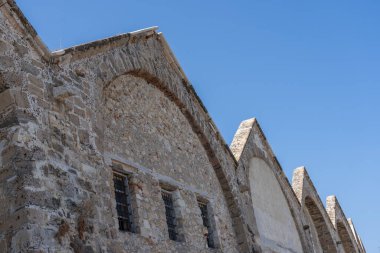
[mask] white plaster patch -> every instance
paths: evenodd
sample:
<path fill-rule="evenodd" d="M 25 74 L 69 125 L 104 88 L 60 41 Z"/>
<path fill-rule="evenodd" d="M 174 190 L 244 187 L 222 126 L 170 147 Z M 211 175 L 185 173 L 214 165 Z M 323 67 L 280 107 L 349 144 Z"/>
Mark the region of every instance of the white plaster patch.
<path fill-rule="evenodd" d="M 265 152 L 265 147 L 263 146 L 263 142 L 262 142 L 260 137 L 256 132 L 254 135 L 254 142 L 258 148 L 264 152 Z"/>
<path fill-rule="evenodd" d="M 287 253 L 292 252 L 302 252 L 302 245 L 291 213 L 285 197 L 273 172 L 269 166 L 262 160 L 258 158 L 253 158 L 250 163 L 249 175 L 251 190 L 252 201 L 258 228 L 261 240 L 264 246 L 269 248 L 275 252 L 282 252 Z"/>

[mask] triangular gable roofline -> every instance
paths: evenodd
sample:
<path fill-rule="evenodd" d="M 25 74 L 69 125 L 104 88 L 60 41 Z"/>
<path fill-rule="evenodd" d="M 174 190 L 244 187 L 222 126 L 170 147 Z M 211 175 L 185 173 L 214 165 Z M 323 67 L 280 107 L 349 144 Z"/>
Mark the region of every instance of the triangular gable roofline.
<path fill-rule="evenodd" d="M 255 118 L 243 121 L 236 134 L 230 149 L 211 118 L 202 102 L 199 98 L 184 72 L 165 39 L 162 33 L 156 33 L 157 27 L 152 27 L 95 41 L 83 44 L 54 52 L 50 52 L 33 27 L 29 22 L 17 5 L 14 0 L 0 0 L 0 10 L 8 21 L 12 24 L 17 31 L 22 33 L 28 42 L 32 45 L 45 61 L 53 63 L 59 63 L 64 64 L 66 57 L 73 59 L 73 57 L 85 57 L 88 55 L 95 54 L 96 50 L 90 51 L 94 48 L 101 49 L 106 51 L 121 45 L 130 40 L 135 40 L 152 36 L 157 36 L 163 47 L 166 57 L 172 67 L 179 75 L 182 79 L 184 84 L 187 88 L 195 97 L 207 116 L 210 126 L 214 129 L 218 139 L 230 155 L 236 166 L 238 165 L 238 161 L 245 151 L 246 145 L 253 128 L 258 129 L 261 141 L 276 166 L 282 175 L 287 179 L 262 130 L 259 124 Z"/>
<path fill-rule="evenodd" d="M 329 216 L 334 226 L 335 228 L 337 223 L 339 219 L 344 219 L 342 220 L 348 221 L 342 208 L 339 202 L 337 197 L 335 195 L 331 195 L 327 197 L 326 208 L 329 214 Z M 335 212 L 335 213 L 331 213 L 329 212 L 330 210 Z M 341 213 L 336 213 L 338 212 L 340 212 Z"/>
<path fill-rule="evenodd" d="M 246 146 L 247 146 L 247 142 L 252 131 L 253 125 L 257 123 L 256 118 L 251 118 L 241 122 L 233 138 L 230 148 L 237 161 L 239 161 L 243 153 Z"/>
<path fill-rule="evenodd" d="M 260 139 L 258 145 L 262 145 L 262 148 L 266 151 L 265 159 L 273 164 L 277 167 L 276 171 L 284 176 L 287 180 L 290 188 L 300 208 L 304 204 L 303 202 L 306 196 L 305 194 L 312 194 L 313 198 L 316 202 L 327 226 L 330 231 L 332 238 L 334 238 L 336 229 L 331 218 L 322 201 L 317 190 L 308 173 L 306 168 L 303 166 L 296 168 L 293 175 L 293 185 L 291 186 L 282 169 L 282 168 L 273 152 L 257 119 L 255 118 L 245 120 L 241 123 L 235 135 L 231 146 L 231 150 L 240 164 L 245 162 L 246 163 L 252 155 L 250 142 L 252 142 L 254 133 L 258 134 Z M 306 192 L 304 187 L 309 188 Z"/>
<path fill-rule="evenodd" d="M 252 118 L 242 121 L 234 137 L 230 147 L 231 151 L 235 157 L 239 164 L 242 163 L 241 159 L 244 154 L 248 152 L 247 147 L 248 149 L 248 141 L 254 129 L 258 131 L 262 145 L 269 155 L 269 158 L 276 168 L 277 166 L 277 172 L 285 179 L 286 183 L 289 188 L 289 192 L 293 195 L 295 201 L 298 203 L 299 207 L 301 206 L 298 198 L 296 193 L 295 193 L 291 183 L 285 174 L 283 169 L 272 149 L 257 119 L 258 118 Z"/>
<path fill-rule="evenodd" d="M 217 137 L 221 144 L 230 155 L 236 166 L 238 164 L 234 156 L 219 130 L 209 114 L 206 108 L 194 89 L 168 44 L 162 32 L 157 32 L 158 26 L 150 27 L 98 40 L 78 45 L 57 51 L 51 52 L 38 35 L 34 28 L 17 5 L 14 0 L 0 0 L 0 10 L 15 28 L 16 29 L 21 32 L 46 62 L 58 64 L 64 64 L 67 57 L 71 61 L 76 58 L 80 58 L 99 53 L 99 51 L 107 51 L 120 46 L 130 41 L 134 42 L 140 39 L 152 36 L 158 36 L 158 40 L 162 45 L 167 59 L 171 66 L 181 78 L 184 84 L 192 95 L 194 96 L 206 115 L 210 125 L 214 130 Z"/>
<path fill-rule="evenodd" d="M 102 58 L 101 55 L 107 55 L 106 64 L 107 68 L 113 68 L 111 60 L 112 56 L 111 50 L 120 51 L 131 46 L 135 43 L 141 43 L 143 50 L 149 50 L 150 44 L 145 41 L 150 41 L 154 43 L 158 46 L 160 61 L 164 63 L 167 73 L 172 74 L 174 80 L 168 79 L 169 82 L 165 82 L 166 78 L 165 74 L 155 72 L 144 60 L 136 65 L 130 64 L 126 67 L 123 63 L 117 71 L 109 71 L 111 75 L 102 75 L 102 73 L 97 73 L 91 76 L 97 88 L 103 89 L 119 76 L 127 74 L 143 78 L 171 96 L 174 99 L 203 145 L 211 164 L 214 169 L 220 183 L 228 206 L 228 210 L 233 220 L 233 225 L 240 250 L 241 251 L 247 252 L 250 247 L 259 248 L 246 227 L 243 219 L 238 188 L 235 171 L 238 165 L 236 160 L 194 89 L 191 85 L 171 50 L 162 34 L 157 32 L 155 27 L 134 32 L 80 45 L 53 53 L 49 51 L 42 53 L 38 50 L 45 62 L 56 67 L 67 67 L 64 65 L 76 65 L 81 61 L 75 61 L 80 58 L 84 62 L 92 58 Z M 14 26 L 15 22 L 9 16 L 18 14 L 22 15 L 21 11 L 17 14 L 13 13 L 13 9 L 7 1 L 1 7 L 3 13 L 7 11 L 5 18 L 6 22 L 10 24 L 14 30 L 20 33 L 20 27 L 22 28 L 21 35 L 25 38 L 28 32 L 31 44 L 35 43 L 36 35 L 34 30 L 24 28 L 30 23 L 22 22 L 20 26 Z M 73 83 L 65 84 L 60 85 L 65 92 L 71 92 L 70 90 L 74 84 Z M 176 88 L 171 87 L 171 81 L 175 81 Z M 82 68 L 87 68 L 84 63 Z M 61 68 L 56 68 L 58 73 Z M 141 53 L 138 49 L 136 53 Z M 193 104 L 196 107 L 192 109 Z M 84 70 L 79 68 L 78 71 Z M 10 2 L 16 6 L 14 2 Z M 103 72 L 107 72 L 106 68 Z M 127 54 L 123 52 L 124 56 Z"/>
<path fill-rule="evenodd" d="M 299 199 L 299 202 L 302 204 L 307 194 L 313 194 L 314 201 L 318 202 L 318 203 L 320 207 L 320 211 L 325 215 L 326 219 L 327 224 L 328 222 L 330 226 L 335 229 L 335 227 L 327 211 L 323 202 L 320 197 L 318 192 L 314 184 L 309 175 L 305 166 L 302 166 L 295 169 L 293 175 L 293 179 L 292 186 L 294 191 Z M 310 186 L 310 190 L 306 192 L 304 188 L 305 182 L 309 188 Z"/>
<path fill-rule="evenodd" d="M 15 29 L 23 34 L 25 38 L 31 45 L 41 56 L 45 61 L 49 61 L 51 57 L 51 53 L 47 47 L 38 35 L 34 28 L 17 5 L 14 0 L 0 0 L 0 10 L 3 14 L 15 28 Z"/>
<path fill-rule="evenodd" d="M 291 185 L 275 155 L 257 119 L 255 118 L 252 118 L 242 121 L 234 137 L 230 148 L 238 162 L 245 172 L 245 173 L 249 173 L 248 167 L 251 159 L 255 157 L 262 159 L 272 169 L 284 195 L 288 204 L 290 211 L 294 217 L 294 221 L 300 237 L 302 248 L 306 253 L 308 249 L 307 242 L 307 238 L 303 232 L 302 222 L 298 214 L 301 208 L 301 206 L 295 193 Z M 247 182 L 240 182 L 243 184 L 249 184 L 248 179 Z M 249 174 L 246 174 L 246 178 L 249 179 Z"/>
<path fill-rule="evenodd" d="M 347 221 L 349 220 L 345 218 L 343 210 L 340 205 L 335 195 L 327 196 L 326 207 L 321 199 L 317 190 L 314 185 L 314 184 L 309 175 L 305 166 L 302 166 L 295 169 L 293 175 L 293 179 L 292 186 L 295 193 L 301 204 L 308 194 L 314 194 L 314 200 L 318 202 L 321 209 L 324 213 L 328 219 L 325 219 L 327 223 L 329 223 L 334 230 L 336 230 L 336 220 L 335 213 L 333 214 L 331 210 L 335 209 L 339 210 L 344 217 L 343 218 Z M 304 187 L 305 183 L 311 189 L 307 192 Z"/>
<path fill-rule="evenodd" d="M 350 226 L 352 232 L 359 247 L 360 247 L 361 253 L 365 253 L 366 251 L 361 239 L 357 232 L 354 224 L 352 218 L 348 218 L 347 221 Z"/>
<path fill-rule="evenodd" d="M 299 187 L 302 186 L 302 188 L 307 181 L 308 185 L 311 189 L 312 193 L 316 193 L 317 201 L 321 203 L 322 207 L 324 204 L 320 197 L 318 192 L 312 180 L 311 179 L 305 166 L 300 166 L 293 171 L 293 176 L 292 187 L 296 194 L 299 199 L 300 203 L 302 203 L 302 199 L 306 196 L 304 196 L 305 192 L 303 191 L 304 189 Z M 299 178 L 303 180 L 298 180 Z M 326 211 L 325 207 L 323 209 Z M 331 225 L 333 225 L 332 222 Z"/>
<path fill-rule="evenodd" d="M 269 155 L 268 159 L 278 168 L 278 172 L 287 179 L 290 189 L 291 185 L 283 170 L 281 165 L 277 159 L 257 119 L 258 118 L 251 118 L 241 122 L 240 126 L 236 132 L 232 142 L 230 148 L 236 160 L 240 163 L 241 159 L 247 151 L 249 137 L 253 134 L 253 130 L 257 130 L 259 134 L 261 142 L 265 150 Z"/>
<path fill-rule="evenodd" d="M 245 151 L 248 141 L 249 138 L 252 133 L 252 129 L 256 128 L 259 132 L 260 136 L 265 147 L 268 152 L 275 161 L 280 166 L 279 162 L 278 162 L 276 157 L 273 152 L 271 147 L 267 140 L 267 139 L 257 119 L 255 118 L 251 118 L 241 122 L 239 127 L 235 134 L 235 135 L 232 142 L 230 146 L 230 148 L 235 157 L 238 162 Z"/>
<path fill-rule="evenodd" d="M 153 31 L 157 30 L 159 28 L 156 26 L 147 28 L 102 39 L 87 43 L 85 43 L 71 47 L 51 52 L 46 45 L 39 36 L 36 30 L 23 13 L 14 0 L 0 0 L 0 9 L 13 26 L 26 37 L 26 39 L 37 51 L 45 61 L 51 62 L 55 62 L 55 59 L 63 55 L 74 52 L 79 51 L 84 51 L 97 46 L 107 46 L 108 49 L 113 48 L 109 46 L 110 42 L 118 41 L 134 36 L 143 34 L 147 36 Z"/>
<path fill-rule="evenodd" d="M 302 166 L 295 169 L 293 175 L 292 186 L 295 193 L 302 207 L 305 206 L 309 213 L 312 218 L 314 225 L 318 232 L 319 239 L 323 236 L 328 235 L 326 241 L 321 243 L 322 249 L 330 248 L 334 250 L 331 252 L 338 252 L 338 245 L 336 244 L 337 236 L 337 232 L 333 223 L 325 206 L 320 197 L 318 192 L 315 187 L 309 175 L 305 166 Z"/>
<path fill-rule="evenodd" d="M 338 200 L 338 198 L 334 195 L 327 197 L 326 205 L 326 209 L 330 218 L 330 219 L 334 226 L 336 231 L 339 233 L 339 224 L 337 223 L 343 224 L 343 225 L 349 236 L 349 242 L 345 242 L 347 243 L 351 243 L 354 248 L 355 252 L 358 252 L 359 248 L 360 247 L 356 237 L 352 230 L 352 229 Z M 344 244 L 346 239 L 347 241 L 347 238 L 340 238 Z"/>

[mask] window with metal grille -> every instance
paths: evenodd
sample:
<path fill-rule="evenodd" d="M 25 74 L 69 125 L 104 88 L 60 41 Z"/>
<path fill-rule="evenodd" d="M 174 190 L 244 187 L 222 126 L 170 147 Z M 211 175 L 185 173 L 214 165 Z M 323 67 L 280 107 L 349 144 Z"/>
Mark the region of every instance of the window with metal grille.
<path fill-rule="evenodd" d="M 177 232 L 176 231 L 176 227 L 175 212 L 173 204 L 172 193 L 164 190 L 161 191 L 162 198 L 165 204 L 166 221 L 168 230 L 169 236 L 170 239 L 176 241 L 178 240 Z"/>
<path fill-rule="evenodd" d="M 206 227 L 208 232 L 207 235 L 207 244 L 209 248 L 215 248 L 215 245 L 213 239 L 213 230 L 211 226 L 209 214 L 208 209 L 208 205 L 209 204 L 198 201 L 198 204 L 201 211 L 201 215 L 203 223 L 203 227 L 204 225 Z"/>
<path fill-rule="evenodd" d="M 135 232 L 134 229 L 133 220 L 132 222 L 133 217 L 131 203 L 131 196 L 129 188 L 128 176 L 113 172 L 113 176 L 114 186 L 115 191 L 116 205 L 119 226 L 119 230 L 124 231 Z"/>

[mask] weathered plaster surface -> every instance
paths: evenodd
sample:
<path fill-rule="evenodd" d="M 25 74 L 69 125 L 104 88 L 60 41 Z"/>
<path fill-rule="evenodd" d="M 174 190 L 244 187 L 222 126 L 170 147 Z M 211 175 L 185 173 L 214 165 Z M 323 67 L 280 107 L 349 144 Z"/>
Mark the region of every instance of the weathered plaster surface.
<path fill-rule="evenodd" d="M 253 158 L 250 162 L 249 173 L 250 185 L 253 208 L 255 212 L 256 220 L 262 244 L 263 250 L 266 248 L 281 252 L 295 253 L 302 252 L 302 247 L 300 239 L 286 200 L 278 182 L 271 169 L 261 158 Z"/>

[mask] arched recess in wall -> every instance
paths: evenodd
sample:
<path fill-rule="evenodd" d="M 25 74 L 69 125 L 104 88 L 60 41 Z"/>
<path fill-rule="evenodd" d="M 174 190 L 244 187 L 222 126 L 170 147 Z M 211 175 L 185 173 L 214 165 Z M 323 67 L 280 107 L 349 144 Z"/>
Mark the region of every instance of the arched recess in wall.
<path fill-rule="evenodd" d="M 218 181 L 221 187 L 224 198 L 228 207 L 229 214 L 233 222 L 234 229 L 237 236 L 242 235 L 242 231 L 237 229 L 237 227 L 243 227 L 243 223 L 239 219 L 239 217 L 235 218 L 238 208 L 233 196 L 226 177 L 222 171 L 221 166 L 212 148 L 208 139 L 204 135 L 201 128 L 186 107 L 179 98 L 168 89 L 168 86 L 155 76 L 146 71 L 140 69 L 138 70 L 129 71 L 121 75 L 116 76 L 108 83 L 103 87 L 103 104 L 107 99 L 109 88 L 113 86 L 114 82 L 120 78 L 128 76 L 129 77 L 141 79 L 149 85 L 157 89 L 169 100 L 177 107 L 187 121 L 193 132 L 198 138 L 205 151 L 209 163 L 214 170 Z M 124 136 L 121 138 L 128 138 L 128 136 Z M 120 91 L 124 93 L 129 91 Z M 147 104 L 150 102 L 148 99 Z M 160 134 L 156 133 L 151 133 L 154 134 Z"/>
<path fill-rule="evenodd" d="M 331 234 L 330 233 L 325 220 L 321 212 L 315 202 L 311 197 L 307 196 L 305 199 L 305 205 L 309 214 L 312 219 L 314 225 L 317 232 L 318 238 L 319 241 L 324 253 L 337 253 L 336 246 Z"/>
<path fill-rule="evenodd" d="M 303 252 L 300 236 L 299 235 L 291 212 L 288 203 L 279 183 L 273 171 L 267 163 L 261 158 L 254 157 L 250 160 L 249 167 L 249 177 L 252 202 L 260 236 L 261 245 L 264 252 L 286 252 L 299 253 Z"/>
<path fill-rule="evenodd" d="M 351 253 L 355 252 L 355 248 L 352 242 L 348 232 L 346 228 L 343 223 L 344 222 L 338 221 L 337 224 L 337 230 L 342 244 L 345 251 L 345 253 Z"/>

